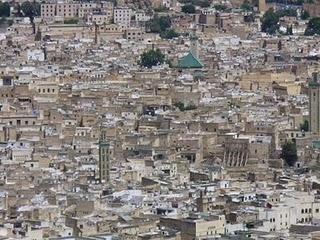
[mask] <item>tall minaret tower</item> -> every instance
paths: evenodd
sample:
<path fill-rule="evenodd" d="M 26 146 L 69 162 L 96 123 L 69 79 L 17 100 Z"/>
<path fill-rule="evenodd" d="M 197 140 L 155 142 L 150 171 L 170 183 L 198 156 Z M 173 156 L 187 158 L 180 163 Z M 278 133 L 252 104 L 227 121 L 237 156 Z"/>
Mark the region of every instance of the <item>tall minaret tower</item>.
<path fill-rule="evenodd" d="M 192 33 L 190 35 L 190 51 L 193 55 L 194 57 L 199 58 L 198 40 L 198 37 L 196 35 L 196 29 L 194 26 Z"/>
<path fill-rule="evenodd" d="M 258 6 L 260 14 L 264 14 L 265 13 L 267 9 L 266 8 L 266 0 L 259 0 L 259 5 Z"/>
<path fill-rule="evenodd" d="M 320 133 L 320 78 L 319 73 L 313 73 L 312 79 L 309 82 L 309 130 L 311 133 L 319 135 Z"/>
<path fill-rule="evenodd" d="M 99 141 L 99 178 L 100 182 L 102 182 L 106 183 L 110 181 L 110 145 L 107 140 L 106 137 L 106 132 L 103 130 L 101 133 Z"/>
<path fill-rule="evenodd" d="M 95 22 L 94 21 L 94 26 L 95 36 L 94 41 L 95 45 L 100 45 L 100 38 L 99 25 Z"/>

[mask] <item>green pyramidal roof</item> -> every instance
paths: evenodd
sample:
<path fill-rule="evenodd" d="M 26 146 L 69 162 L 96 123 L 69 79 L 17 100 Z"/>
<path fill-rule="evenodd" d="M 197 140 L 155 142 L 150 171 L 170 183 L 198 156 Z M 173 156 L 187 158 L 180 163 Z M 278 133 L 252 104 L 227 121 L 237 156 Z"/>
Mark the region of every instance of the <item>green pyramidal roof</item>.
<path fill-rule="evenodd" d="M 203 65 L 190 51 L 186 56 L 179 60 L 178 67 L 179 68 L 202 68 L 203 66 Z"/>

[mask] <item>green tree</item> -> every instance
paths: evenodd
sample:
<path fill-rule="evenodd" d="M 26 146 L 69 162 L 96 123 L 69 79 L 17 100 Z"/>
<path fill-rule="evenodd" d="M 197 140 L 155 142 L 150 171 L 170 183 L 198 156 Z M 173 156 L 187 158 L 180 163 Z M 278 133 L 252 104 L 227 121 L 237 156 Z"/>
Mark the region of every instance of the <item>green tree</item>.
<path fill-rule="evenodd" d="M 165 31 L 160 33 L 160 36 L 165 39 L 172 39 L 177 37 L 180 35 L 173 29 L 168 29 L 170 30 L 165 30 Z"/>
<path fill-rule="evenodd" d="M 284 16 L 288 16 L 295 17 L 297 16 L 297 11 L 293 9 L 283 9 L 285 10 L 280 10 L 275 13 L 277 14 L 279 18 Z"/>
<path fill-rule="evenodd" d="M 9 17 L 10 15 L 10 6 L 8 2 L 0 2 L 0 17 Z"/>
<path fill-rule="evenodd" d="M 24 16 L 28 17 L 33 18 L 36 16 L 40 16 L 41 12 L 41 7 L 40 3 L 36 2 L 24 1 L 21 6 L 21 10 Z"/>
<path fill-rule="evenodd" d="M 196 9 L 194 5 L 190 4 L 185 4 L 187 5 L 182 6 L 182 12 L 189 14 L 194 14 L 196 11 Z"/>
<path fill-rule="evenodd" d="M 303 20 L 306 20 L 310 18 L 310 15 L 308 11 L 304 10 L 303 11 L 301 15 L 301 19 Z"/>
<path fill-rule="evenodd" d="M 310 131 L 309 130 L 309 124 L 308 120 L 304 120 L 303 124 L 300 124 L 300 130 L 306 132 Z"/>
<path fill-rule="evenodd" d="M 159 18 L 157 14 L 151 19 L 151 20 L 147 22 L 146 27 L 151 31 L 149 32 L 156 33 L 160 33 L 161 31 L 160 23 L 159 22 Z"/>
<path fill-rule="evenodd" d="M 165 31 L 167 29 L 171 27 L 171 18 L 168 16 L 162 16 L 159 18 L 159 22 L 161 31 Z"/>
<path fill-rule="evenodd" d="M 140 58 L 140 66 L 141 66 L 145 67 L 150 68 L 153 66 L 155 66 L 163 64 L 165 60 L 165 55 L 159 50 L 161 49 L 152 49 L 143 53 Z"/>
<path fill-rule="evenodd" d="M 316 17 L 311 19 L 310 19 L 308 23 L 307 27 L 305 31 L 305 35 L 309 36 L 316 35 L 314 34 L 320 35 L 320 17 Z"/>
<path fill-rule="evenodd" d="M 282 147 L 281 158 L 283 158 L 289 166 L 294 166 L 294 165 L 298 159 L 297 153 L 296 144 L 292 142 L 286 142 Z"/>
<path fill-rule="evenodd" d="M 249 0 L 245 0 L 240 7 L 242 10 L 247 11 L 253 11 L 253 7 L 251 3 L 250 4 Z"/>
<path fill-rule="evenodd" d="M 224 5 L 218 4 L 213 7 L 218 11 L 223 11 L 227 10 L 227 7 Z"/>
<path fill-rule="evenodd" d="M 274 13 L 273 9 L 268 9 L 270 10 L 266 11 L 261 20 L 261 31 L 264 32 L 271 34 L 273 34 L 277 31 L 278 27 L 277 25 L 279 20 L 279 18 L 275 12 Z"/>
<path fill-rule="evenodd" d="M 290 9 L 280 10 L 275 12 L 271 7 L 263 16 L 261 20 L 261 28 L 262 32 L 267 32 L 265 33 L 273 34 L 277 32 L 279 27 L 278 23 L 280 18 L 286 16 L 297 16 L 297 14 L 296 10 Z"/>
<path fill-rule="evenodd" d="M 163 16 L 159 17 L 156 13 L 153 18 L 147 24 L 148 29 L 149 27 L 150 32 L 155 33 L 159 33 L 164 31 L 171 27 L 171 18 L 168 16 Z"/>

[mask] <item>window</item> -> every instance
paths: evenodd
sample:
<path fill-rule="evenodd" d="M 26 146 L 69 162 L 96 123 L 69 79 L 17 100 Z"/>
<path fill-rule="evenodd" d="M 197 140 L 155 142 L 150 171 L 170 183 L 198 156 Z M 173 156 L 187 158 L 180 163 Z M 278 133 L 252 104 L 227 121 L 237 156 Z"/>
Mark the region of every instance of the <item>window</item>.
<path fill-rule="evenodd" d="M 301 209 L 301 213 L 304 214 L 304 209 Z"/>
<path fill-rule="evenodd" d="M 315 212 L 318 213 L 319 213 L 319 209 L 316 209 Z"/>

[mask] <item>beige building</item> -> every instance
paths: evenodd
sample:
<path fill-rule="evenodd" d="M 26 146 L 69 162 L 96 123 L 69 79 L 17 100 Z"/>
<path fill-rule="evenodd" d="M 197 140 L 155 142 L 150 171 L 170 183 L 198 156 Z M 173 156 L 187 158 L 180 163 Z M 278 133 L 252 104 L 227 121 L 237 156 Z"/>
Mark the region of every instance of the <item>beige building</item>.
<path fill-rule="evenodd" d="M 44 3 L 46 4 L 41 4 L 41 16 L 44 18 L 48 18 L 56 16 L 66 17 L 68 18 L 77 17 L 78 15 L 79 4 L 73 3 Z"/>
<path fill-rule="evenodd" d="M 69 1 L 71 2 L 57 3 L 45 3 L 41 4 L 41 17 L 45 18 L 49 18 L 57 16 L 68 18 L 78 17 L 80 18 L 84 18 L 91 14 L 101 13 L 105 12 L 107 16 L 112 17 L 112 4 L 106 3 L 102 4 L 92 3 L 81 3 L 75 2 Z M 108 13 L 111 12 L 110 14 Z"/>
<path fill-rule="evenodd" d="M 109 24 L 111 21 L 113 17 L 113 13 L 111 10 L 103 13 L 98 13 L 96 14 L 92 13 L 87 15 L 87 21 L 91 23 L 95 23 L 99 25 L 105 24 Z"/>
<path fill-rule="evenodd" d="M 139 28 L 129 28 L 124 31 L 124 38 L 130 41 L 142 41 L 144 40 L 144 36 L 145 32 L 144 33 L 143 29 Z"/>
<path fill-rule="evenodd" d="M 280 86 L 286 86 L 289 95 L 295 95 L 300 94 L 300 86 L 298 86 L 295 82 L 295 76 L 292 74 L 288 72 L 271 72 L 267 71 L 265 72 L 261 71 L 259 72 L 252 72 L 241 76 L 239 84 L 242 89 L 246 91 L 250 91 L 261 90 L 271 91 L 274 84 L 276 83 Z"/>
<path fill-rule="evenodd" d="M 41 4 L 41 16 L 46 18 L 51 17 L 57 16 L 56 15 L 56 4 L 53 4 L 49 3 L 47 4 Z"/>
<path fill-rule="evenodd" d="M 181 231 L 181 239 L 187 240 L 200 239 L 204 239 L 213 238 L 220 234 L 224 234 L 225 230 L 225 225 L 226 223 L 224 215 L 218 215 L 214 216 L 209 216 L 205 218 L 186 218 L 182 219 L 166 218 L 160 218 L 160 225 L 163 226 Z"/>

